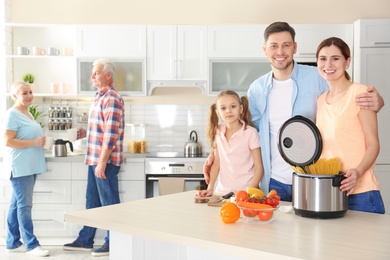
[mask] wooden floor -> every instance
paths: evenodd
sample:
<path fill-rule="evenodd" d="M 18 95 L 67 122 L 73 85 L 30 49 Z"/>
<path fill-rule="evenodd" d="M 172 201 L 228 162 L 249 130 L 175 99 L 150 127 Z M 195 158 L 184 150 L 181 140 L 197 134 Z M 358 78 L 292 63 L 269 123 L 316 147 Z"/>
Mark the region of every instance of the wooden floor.
<path fill-rule="evenodd" d="M 48 258 L 55 260 L 84 260 L 88 259 L 88 260 L 92 259 L 101 260 L 108 260 L 110 256 L 98 257 L 93 257 L 91 256 L 91 252 L 82 252 L 70 251 L 66 251 L 62 249 L 62 246 L 42 246 L 43 248 L 48 250 L 50 251 L 50 255 Z M 25 253 L 8 253 L 5 248 L 5 246 L 0 246 L 0 259 L 3 260 L 28 260 L 47 259 L 47 256 L 46 258 L 42 257 L 36 257 L 28 255 Z"/>

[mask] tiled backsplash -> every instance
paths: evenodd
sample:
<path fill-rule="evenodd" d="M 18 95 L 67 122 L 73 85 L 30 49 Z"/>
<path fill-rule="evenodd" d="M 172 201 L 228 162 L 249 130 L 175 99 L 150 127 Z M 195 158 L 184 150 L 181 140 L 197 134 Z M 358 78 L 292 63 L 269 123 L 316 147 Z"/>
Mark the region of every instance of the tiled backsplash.
<path fill-rule="evenodd" d="M 206 137 L 208 118 L 209 105 L 159 105 L 153 104 L 141 105 L 137 104 L 133 105 L 125 102 L 125 123 L 140 123 L 146 125 L 146 131 L 147 151 L 150 152 L 164 151 L 183 152 L 185 144 L 189 138 L 189 134 L 193 129 L 198 133 L 198 141 L 202 146 L 204 152 L 211 152 Z M 51 104 L 72 106 L 73 110 L 73 121 L 72 119 L 73 128 L 82 127 L 86 127 L 86 123 L 80 122 L 79 118 L 83 112 L 88 112 L 91 102 L 83 101 L 44 101 L 39 105 L 38 110 L 48 111 Z M 45 117 L 44 121 L 46 134 L 55 138 L 68 139 L 65 131 L 48 131 L 47 127 L 49 118 Z M 125 129 L 125 142 L 127 139 L 127 134 Z"/>

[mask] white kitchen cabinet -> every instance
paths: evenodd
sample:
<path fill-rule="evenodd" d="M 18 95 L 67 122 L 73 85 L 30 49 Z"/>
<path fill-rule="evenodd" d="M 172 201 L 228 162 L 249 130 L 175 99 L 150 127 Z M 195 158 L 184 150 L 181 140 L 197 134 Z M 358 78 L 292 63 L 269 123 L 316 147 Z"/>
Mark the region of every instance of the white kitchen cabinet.
<path fill-rule="evenodd" d="M 65 224 L 63 221 L 64 214 L 71 209 L 72 188 L 71 187 L 71 162 L 47 162 L 46 164 L 47 172 L 37 176 L 36 184 L 34 188 L 33 199 L 32 218 L 34 226 L 34 232 L 37 236 L 54 237 L 59 237 L 72 235 L 68 228 L 69 224 Z M 1 196 L 0 205 L 0 222 L 0 236 L 6 236 L 6 223 L 10 201 L 12 193 L 12 188 L 9 180 L 1 180 L 0 183 Z"/>
<path fill-rule="evenodd" d="M 120 170 L 118 175 L 120 200 L 123 202 L 132 200 L 145 199 L 145 183 L 144 162 L 126 162 Z M 88 170 L 88 166 L 80 162 L 72 162 L 72 203 L 77 204 L 81 204 L 85 205 L 85 196 L 87 181 Z"/>
<path fill-rule="evenodd" d="M 32 73 L 35 77 L 35 81 L 33 85 L 33 91 L 35 96 L 43 96 L 65 94 L 71 95 L 75 93 L 74 88 L 76 80 L 76 64 L 72 52 L 74 48 L 74 26 L 70 25 L 44 25 L 22 24 L 6 24 L 6 65 L 6 69 L 2 72 L 6 81 L 6 92 L 10 93 L 10 86 L 13 82 L 22 80 L 25 73 Z M 55 93 L 50 89 L 51 83 L 62 83 L 66 86 L 61 93 Z M 17 51 L 19 47 L 26 47 L 29 51 L 29 55 L 19 55 Z M 48 48 L 54 47 L 59 51 L 59 55 L 48 56 Z M 40 48 L 44 50 L 41 55 L 34 55 L 33 48 Z"/>
<path fill-rule="evenodd" d="M 380 185 L 380 190 L 382 198 L 384 202 L 385 208 L 385 214 L 390 215 L 390 191 L 389 187 L 390 181 L 390 164 L 384 165 L 385 164 L 380 165 L 376 164 L 374 171 L 378 178 Z"/>
<path fill-rule="evenodd" d="M 297 42 L 297 51 L 294 56 L 302 62 L 307 61 L 316 61 L 315 57 L 317 48 L 320 43 L 325 39 L 331 37 L 336 37 L 340 38 L 346 42 L 350 48 L 352 54 L 353 52 L 353 24 L 290 24 L 294 29 L 296 33 L 295 41 Z"/>
<path fill-rule="evenodd" d="M 100 58 L 98 57 L 123 58 L 146 58 L 146 25 L 81 25 L 76 27 L 76 35 L 75 56 L 80 57 L 93 57 Z"/>
<path fill-rule="evenodd" d="M 366 44 L 367 35 L 365 35 L 369 30 L 364 26 L 365 30 L 360 31 L 361 27 L 360 24 L 373 24 L 368 21 L 366 22 L 361 20 L 356 23 L 359 25 L 355 27 L 355 41 L 354 70 L 354 81 L 367 85 L 374 86 L 379 92 L 385 101 L 385 104 L 390 98 L 390 89 L 389 85 L 390 79 L 390 45 L 387 47 L 379 47 L 375 45 L 368 47 L 364 47 Z M 390 107 L 386 104 L 378 114 L 379 137 L 381 146 L 379 155 L 377 159 L 377 164 L 390 164 L 390 136 L 387 131 L 390 127 Z M 385 29 L 381 32 L 376 32 L 377 35 L 389 33 L 390 27 L 390 22 L 387 27 L 379 27 Z M 362 45 L 361 39 L 363 39 L 363 47 Z"/>
<path fill-rule="evenodd" d="M 201 88 L 205 83 L 207 79 L 207 26 L 178 25 L 157 25 L 147 27 L 147 63 L 148 93 L 151 94 L 151 89 L 157 86 L 172 86 L 177 85 L 186 86 L 197 86 Z"/>
<path fill-rule="evenodd" d="M 208 26 L 208 58 L 254 58 L 265 57 L 262 47 L 264 42 L 263 34 L 266 27 L 265 25 L 221 25 L 217 26 Z"/>
<path fill-rule="evenodd" d="M 365 47 L 390 47 L 390 19 L 362 19 L 364 20 L 359 20 L 354 23 L 355 35 L 355 40 L 359 45 L 360 48 Z"/>

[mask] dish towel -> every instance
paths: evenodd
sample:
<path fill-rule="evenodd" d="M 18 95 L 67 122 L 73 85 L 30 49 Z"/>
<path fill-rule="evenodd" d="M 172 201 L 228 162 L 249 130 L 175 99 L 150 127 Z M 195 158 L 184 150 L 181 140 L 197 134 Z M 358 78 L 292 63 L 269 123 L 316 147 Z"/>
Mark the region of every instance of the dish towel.
<path fill-rule="evenodd" d="M 160 196 L 165 195 L 182 192 L 186 191 L 185 190 L 185 179 L 183 178 L 169 178 L 171 177 L 163 178 L 159 177 L 159 194 Z"/>

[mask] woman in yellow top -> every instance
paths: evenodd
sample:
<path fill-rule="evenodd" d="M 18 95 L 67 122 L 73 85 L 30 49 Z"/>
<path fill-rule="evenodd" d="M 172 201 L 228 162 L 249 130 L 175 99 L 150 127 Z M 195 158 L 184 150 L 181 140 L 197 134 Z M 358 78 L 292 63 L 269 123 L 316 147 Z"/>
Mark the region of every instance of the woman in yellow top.
<path fill-rule="evenodd" d="M 351 63 L 350 50 L 347 44 L 342 40 L 333 36 L 321 42 L 317 49 L 316 57 L 319 74 L 328 82 L 329 90 L 320 96 L 317 101 L 317 119 L 316 123 L 321 133 L 323 140 L 323 149 L 321 157 L 329 159 L 335 157 L 339 157 L 342 163 L 341 169 L 345 174 L 346 179 L 341 182 L 340 190 L 347 192 L 348 198 L 348 209 L 385 214 L 383 201 L 379 189 L 379 183 L 374 171 L 375 162 L 380 148 L 378 134 L 377 114 L 373 111 L 360 108 L 355 102 L 356 95 L 367 91 L 367 86 L 360 84 L 351 82 L 347 70 Z"/>

